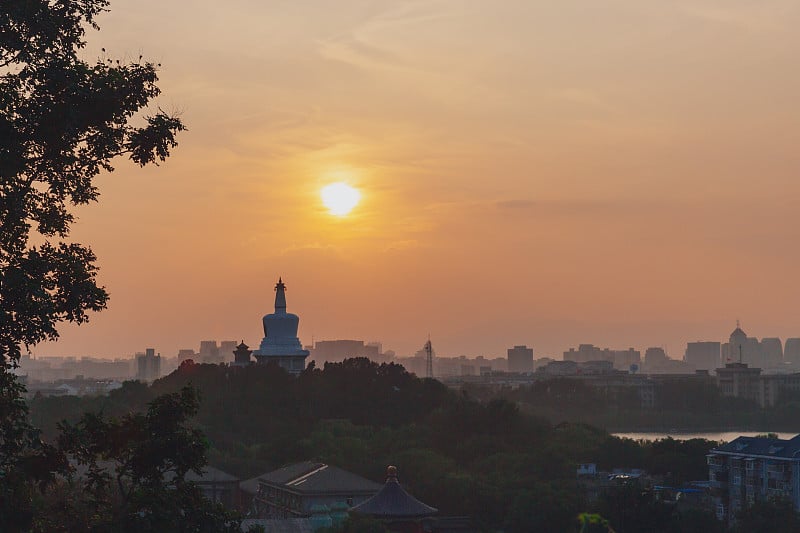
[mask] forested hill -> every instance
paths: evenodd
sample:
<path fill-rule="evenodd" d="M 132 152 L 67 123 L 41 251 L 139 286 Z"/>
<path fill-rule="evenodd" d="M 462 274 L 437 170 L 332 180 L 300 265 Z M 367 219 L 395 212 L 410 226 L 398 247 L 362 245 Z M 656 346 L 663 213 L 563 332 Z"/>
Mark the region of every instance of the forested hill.
<path fill-rule="evenodd" d="M 399 466 L 401 481 L 420 499 L 440 509 L 444 514 L 471 515 L 481 523 L 514 531 L 570 531 L 579 512 L 587 508 L 575 485 L 575 464 L 592 460 L 602 467 L 623 466 L 647 468 L 656 473 L 671 473 L 675 481 L 705 477 L 705 456 L 712 443 L 665 441 L 655 446 L 617 439 L 600 430 L 579 424 L 552 425 L 547 420 L 522 414 L 514 403 L 500 399 L 478 401 L 461 392 L 451 391 L 436 380 L 418 378 L 393 363 L 379 365 L 364 358 L 326 364 L 323 369 L 310 368 L 295 379 L 278 367 L 256 365 L 244 368 L 188 364 L 150 386 L 131 381 L 105 398 L 35 398 L 31 403 L 32 420 L 52 436 L 59 419 L 76 419 L 83 411 L 101 411 L 111 416 L 146 407 L 146 403 L 161 394 L 178 391 L 188 383 L 200 389 L 201 406 L 195 422 L 209 439 L 209 463 L 245 479 L 293 461 L 318 459 L 381 481 L 388 463 Z"/>

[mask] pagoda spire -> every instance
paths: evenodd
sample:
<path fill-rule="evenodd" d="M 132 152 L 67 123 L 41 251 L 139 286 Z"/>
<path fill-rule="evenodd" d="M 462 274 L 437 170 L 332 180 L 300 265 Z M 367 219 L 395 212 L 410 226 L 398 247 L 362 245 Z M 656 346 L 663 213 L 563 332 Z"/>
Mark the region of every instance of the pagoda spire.
<path fill-rule="evenodd" d="M 279 280 L 275 287 L 276 296 L 275 297 L 275 314 L 286 314 L 285 284 L 282 282 L 282 278 L 279 276 Z"/>

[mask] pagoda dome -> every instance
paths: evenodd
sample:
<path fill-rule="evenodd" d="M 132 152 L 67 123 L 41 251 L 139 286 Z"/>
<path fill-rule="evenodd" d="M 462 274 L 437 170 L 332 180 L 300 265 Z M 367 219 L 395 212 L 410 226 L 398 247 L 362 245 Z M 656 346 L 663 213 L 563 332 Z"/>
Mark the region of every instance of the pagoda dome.
<path fill-rule="evenodd" d="M 275 287 L 275 297 L 274 312 L 263 316 L 262 320 L 264 335 L 259 348 L 253 354 L 259 363 L 266 363 L 272 360 L 293 373 L 299 373 L 305 367 L 304 360 L 309 355 L 308 351 L 303 349 L 297 334 L 299 322 L 299 316 L 286 312 L 286 299 L 285 292 L 286 288 L 281 277 Z"/>
<path fill-rule="evenodd" d="M 262 320 L 265 337 L 276 338 L 292 338 L 297 337 L 297 333 L 299 324 L 299 317 L 291 313 L 284 312 L 282 313 L 271 313 L 263 316 Z"/>

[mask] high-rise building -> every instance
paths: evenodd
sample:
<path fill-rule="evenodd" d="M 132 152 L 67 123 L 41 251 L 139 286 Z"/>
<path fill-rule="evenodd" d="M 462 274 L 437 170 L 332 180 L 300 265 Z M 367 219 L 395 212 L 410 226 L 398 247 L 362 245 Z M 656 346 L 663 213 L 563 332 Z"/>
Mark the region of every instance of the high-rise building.
<path fill-rule="evenodd" d="M 641 352 L 630 347 L 628 350 L 613 350 L 613 365 L 615 369 L 628 371 L 634 368 L 637 369 L 641 366 Z"/>
<path fill-rule="evenodd" d="M 215 340 L 200 341 L 200 348 L 198 354 L 199 362 L 206 363 L 216 364 L 221 362 L 219 348 Z"/>
<path fill-rule="evenodd" d="M 316 341 L 311 350 L 311 358 L 319 363 L 327 361 L 330 362 L 339 362 L 347 358 L 362 357 L 366 357 L 372 360 L 377 360 L 381 359 L 381 347 L 380 343 L 366 343 L 362 340 L 358 340 L 341 339 L 339 340 L 326 340 Z"/>
<path fill-rule="evenodd" d="M 591 344 L 580 344 L 577 350 L 572 348 L 562 354 L 565 361 L 574 361 L 580 363 L 585 363 L 591 361 L 604 361 L 611 362 L 616 369 L 628 371 L 632 365 L 640 365 L 641 361 L 641 353 L 633 348 L 625 350 L 614 350 L 607 348 L 601 349 Z"/>
<path fill-rule="evenodd" d="M 563 359 L 566 361 L 574 361 L 580 363 L 596 360 L 602 360 L 602 354 L 600 349 L 591 344 L 580 344 L 577 350 L 571 348 L 567 351 L 563 353 Z"/>
<path fill-rule="evenodd" d="M 721 342 L 704 341 L 706 342 L 688 342 L 684 357 L 685 362 L 692 365 L 698 370 L 713 370 L 720 366 Z"/>
<path fill-rule="evenodd" d="M 783 362 L 783 347 L 780 338 L 763 338 L 760 344 L 760 353 L 762 364 L 764 369 L 777 368 L 781 366 Z"/>
<path fill-rule="evenodd" d="M 731 334 L 729 338 L 729 342 L 722 346 L 722 358 L 724 363 L 740 362 L 751 366 L 762 367 L 762 362 L 760 352 L 760 346 L 758 340 L 755 338 L 748 337 L 740 327 L 737 320 L 737 327 Z"/>
<path fill-rule="evenodd" d="M 136 354 L 137 372 L 136 376 L 138 380 L 149 382 L 159 378 L 161 375 L 161 358 L 160 354 L 156 355 L 154 348 L 147 348 L 145 352 Z"/>
<path fill-rule="evenodd" d="M 524 345 L 519 345 L 507 350 L 508 372 L 528 373 L 533 372 L 533 348 L 529 348 Z"/>
<path fill-rule="evenodd" d="M 651 347 L 646 349 L 645 354 L 644 360 L 644 364 L 646 368 L 654 367 L 665 364 L 668 359 L 668 357 L 664 349 L 660 347 Z"/>
<path fill-rule="evenodd" d="M 235 359 L 233 355 L 237 347 L 237 343 L 234 341 L 221 341 L 219 347 L 219 357 L 221 360 L 221 362 L 229 362 Z"/>
<path fill-rule="evenodd" d="M 800 338 L 788 338 L 785 343 L 784 360 L 789 363 L 796 367 L 800 366 Z"/>
<path fill-rule="evenodd" d="M 761 346 L 757 338 L 753 337 L 747 337 L 744 346 L 744 361 L 752 366 L 764 367 L 765 366 L 761 350 Z"/>

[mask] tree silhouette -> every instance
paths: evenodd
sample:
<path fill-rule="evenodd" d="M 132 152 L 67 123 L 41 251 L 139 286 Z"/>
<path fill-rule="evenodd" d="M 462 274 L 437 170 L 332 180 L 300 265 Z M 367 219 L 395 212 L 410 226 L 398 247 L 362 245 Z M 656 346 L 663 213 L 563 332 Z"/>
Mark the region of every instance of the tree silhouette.
<path fill-rule="evenodd" d="M 80 58 L 78 51 L 85 46 L 84 35 L 87 26 L 96 28 L 95 17 L 107 8 L 107 0 L 32 0 L 8 3 L 0 13 L 0 213 L 0 352 L 5 367 L 15 365 L 22 347 L 58 337 L 57 324 L 62 321 L 82 323 L 88 319 L 87 312 L 105 308 L 108 293 L 96 284 L 95 256 L 89 247 L 66 241 L 74 218 L 69 207 L 95 202 L 99 193 L 92 180 L 102 171 L 112 171 L 112 159 L 125 154 L 141 166 L 165 159 L 176 144 L 175 134 L 185 128 L 179 118 L 160 111 L 142 118 L 142 127 L 131 124 L 158 93 L 157 65 L 146 61 L 122 62 L 103 57 L 91 64 Z"/>
<path fill-rule="evenodd" d="M 189 419 L 195 415 L 199 407 L 198 390 L 185 386 L 180 392 L 159 396 L 150 403 L 145 413 L 130 413 L 118 419 L 87 412 L 77 424 L 63 424 L 58 447 L 69 455 L 85 473 L 78 483 L 82 497 L 79 506 L 59 505 L 53 507 L 69 510 L 61 516 L 52 512 L 44 513 L 39 529 L 58 532 L 58 525 L 49 520 L 51 514 L 56 514 L 61 524 L 70 523 L 68 530 L 135 532 L 139 533 L 168 531 L 217 533 L 240 531 L 240 522 L 218 505 L 204 500 L 198 488 L 184 478 L 190 470 L 200 474 L 206 463 L 205 452 L 207 444 L 201 431 L 187 426 Z"/>
<path fill-rule="evenodd" d="M 109 6 L 107 0 L 29 0 L 4 3 L 0 13 L 0 473 L 0 531 L 26 529 L 32 517 L 30 492 L 33 485 L 44 486 L 64 464 L 53 448 L 40 442 L 37 432 L 26 422 L 27 407 L 22 399 L 23 388 L 9 371 L 17 366 L 21 349 L 58 336 L 57 324 L 66 321 L 80 324 L 88 320 L 88 312 L 104 309 L 109 295 L 96 282 L 95 256 L 89 247 L 67 240 L 74 217 L 70 208 L 98 200 L 98 190 L 92 181 L 102 171 L 112 171 L 112 159 L 125 154 L 139 166 L 164 160 L 176 143 L 175 134 L 185 128 L 180 119 L 159 110 L 145 117 L 140 114 L 158 94 L 157 65 L 140 59 L 126 63 L 103 56 L 91 64 L 79 57 L 87 27 L 97 29 L 95 18 Z"/>

